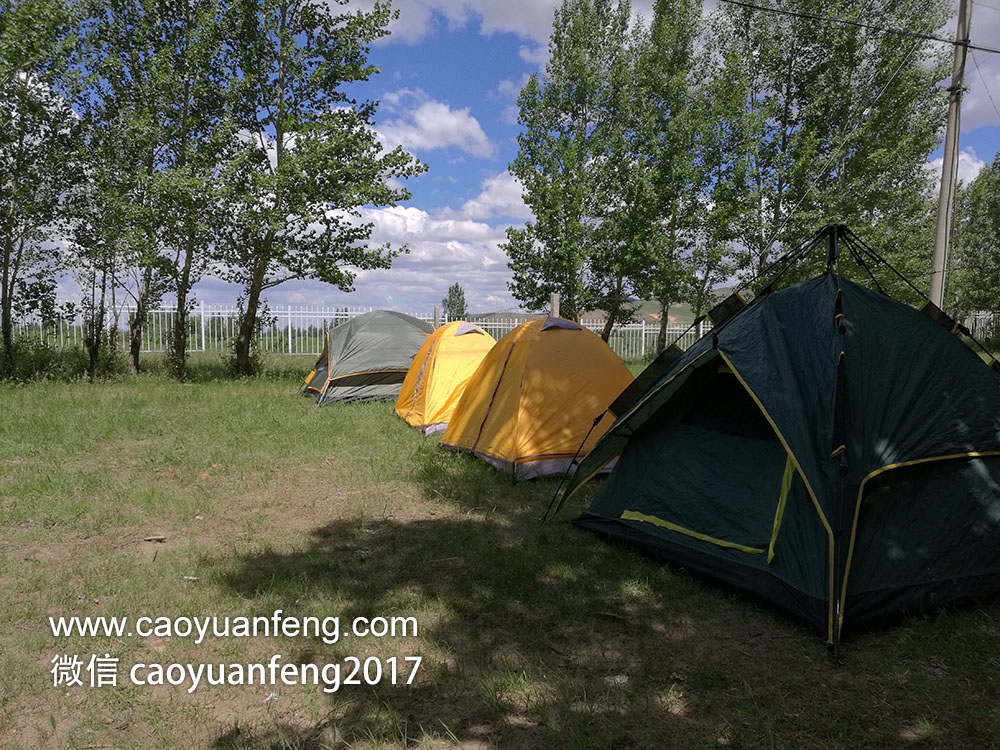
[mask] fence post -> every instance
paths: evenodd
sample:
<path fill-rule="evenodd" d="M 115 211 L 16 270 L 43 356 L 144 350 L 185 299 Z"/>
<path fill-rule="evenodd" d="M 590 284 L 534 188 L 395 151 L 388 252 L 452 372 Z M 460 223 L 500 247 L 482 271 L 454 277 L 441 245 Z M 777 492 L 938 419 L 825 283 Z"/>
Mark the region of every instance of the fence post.
<path fill-rule="evenodd" d="M 433 326 L 435 330 L 441 326 L 441 308 L 437 306 L 434 306 L 433 313 Z"/>
<path fill-rule="evenodd" d="M 206 351 L 205 330 L 205 304 L 203 300 L 200 303 L 200 336 L 201 350 L 202 352 Z"/>
<path fill-rule="evenodd" d="M 558 293 L 550 293 L 550 316 L 554 318 L 558 318 L 559 316 L 560 298 Z"/>
<path fill-rule="evenodd" d="M 290 303 L 288 306 L 287 322 L 288 334 L 288 355 L 292 354 L 292 309 Z"/>
<path fill-rule="evenodd" d="M 644 360 L 645 356 L 646 338 L 645 321 L 643 318 L 641 321 L 641 338 L 640 355 Z"/>

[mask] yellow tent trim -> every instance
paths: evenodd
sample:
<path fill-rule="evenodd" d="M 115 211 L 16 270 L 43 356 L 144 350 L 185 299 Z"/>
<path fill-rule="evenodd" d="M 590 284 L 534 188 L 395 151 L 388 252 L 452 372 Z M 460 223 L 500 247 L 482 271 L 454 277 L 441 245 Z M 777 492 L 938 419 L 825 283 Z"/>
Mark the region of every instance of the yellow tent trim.
<path fill-rule="evenodd" d="M 750 554 L 762 554 L 766 551 L 761 548 L 751 547 L 720 539 L 684 528 L 656 517 L 633 511 L 626 510 L 621 514 L 620 519 L 647 523 L 683 534 L 693 538 L 720 546 L 738 550 Z"/>
<path fill-rule="evenodd" d="M 774 548 L 783 517 L 787 499 L 795 473 L 795 467 L 790 455 L 786 459 L 786 463 L 781 483 L 780 494 L 773 526 L 772 534 L 768 548 L 768 554 L 767 561 L 769 565 L 772 561 L 774 556 Z"/>
<path fill-rule="evenodd" d="M 828 536 L 829 577 L 828 592 L 829 603 L 828 620 L 828 642 L 833 643 L 834 603 L 835 597 L 833 576 L 835 555 L 833 531 L 820 505 L 817 497 L 805 473 L 786 440 L 774 421 L 758 397 L 749 386 L 723 351 L 718 350 L 719 354 L 728 365 L 734 374 L 755 402 L 773 429 L 799 473 Z"/>
<path fill-rule="evenodd" d="M 1000 456 L 1000 451 L 982 451 L 942 455 L 900 462 L 884 466 L 871 472 L 863 478 L 859 486 L 850 538 L 839 603 L 840 617 L 839 624 L 842 628 L 844 611 L 846 604 L 846 595 L 850 570 L 852 562 L 861 504 L 866 484 L 872 479 L 891 470 L 927 463 L 965 458 L 988 457 Z"/>

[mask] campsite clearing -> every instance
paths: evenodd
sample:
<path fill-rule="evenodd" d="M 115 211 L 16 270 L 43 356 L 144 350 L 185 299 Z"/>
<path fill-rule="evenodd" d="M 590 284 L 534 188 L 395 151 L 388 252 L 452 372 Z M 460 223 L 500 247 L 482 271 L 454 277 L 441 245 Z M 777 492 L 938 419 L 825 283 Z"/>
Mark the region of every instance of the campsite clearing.
<path fill-rule="evenodd" d="M 538 523 L 558 480 L 518 483 L 470 456 L 441 449 L 395 416 L 391 402 L 316 406 L 295 394 L 307 364 L 298 358 L 280 376 L 246 381 L 203 380 L 181 385 L 155 375 L 107 383 L 0 385 L 0 580 L 6 603 L 0 611 L 0 745 L 6 748 L 65 747 L 363 748 L 850 747 L 992 747 L 1000 734 L 1000 602 L 973 605 L 845 634 L 842 666 L 828 660 L 821 634 L 744 595 L 698 581 L 625 548 L 609 545 L 567 522 L 591 497 L 586 488 L 555 523 Z M 107 654 L 122 663 L 264 663 L 275 654 L 300 665 L 360 657 L 421 655 L 424 663 L 411 686 L 345 686 L 333 694 L 302 686 L 154 687 L 53 687 L 51 659 L 58 654 Z M 279 609 L 292 616 L 414 616 L 420 625 L 417 637 L 343 639 L 331 646 L 313 637 L 241 638 L 53 637 L 49 616 L 268 616 Z"/>

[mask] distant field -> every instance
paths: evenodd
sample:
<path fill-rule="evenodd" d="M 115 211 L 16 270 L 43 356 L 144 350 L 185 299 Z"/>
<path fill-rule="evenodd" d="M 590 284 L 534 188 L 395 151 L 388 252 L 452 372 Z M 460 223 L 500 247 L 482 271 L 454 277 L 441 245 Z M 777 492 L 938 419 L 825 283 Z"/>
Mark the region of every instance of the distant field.
<path fill-rule="evenodd" d="M 195 383 L 175 384 L 156 372 L 120 382 L 0 385 L 0 581 L 0 748 L 776 748 L 997 747 L 1000 730 L 1000 606 L 996 601 L 846 635 L 842 666 L 830 662 L 819 634 L 761 604 L 600 540 L 568 524 L 572 512 L 545 526 L 538 523 L 557 482 L 514 483 L 479 460 L 448 452 L 403 424 L 386 403 L 316 407 L 295 393 L 310 357 L 271 360 L 272 377 L 226 382 L 214 360 L 195 360 Z M 131 664 L 264 662 L 279 653 L 283 662 L 321 665 L 356 657 L 424 657 L 413 685 L 346 686 L 331 696 L 311 686 L 134 687 L 52 687 L 52 656 L 106 654 Z M 278 609 L 295 616 L 416 616 L 420 634 L 410 638 L 345 638 L 330 646 L 317 637 L 207 638 L 201 645 L 180 637 L 54 637 L 48 630 L 49 615 L 269 616 Z"/>

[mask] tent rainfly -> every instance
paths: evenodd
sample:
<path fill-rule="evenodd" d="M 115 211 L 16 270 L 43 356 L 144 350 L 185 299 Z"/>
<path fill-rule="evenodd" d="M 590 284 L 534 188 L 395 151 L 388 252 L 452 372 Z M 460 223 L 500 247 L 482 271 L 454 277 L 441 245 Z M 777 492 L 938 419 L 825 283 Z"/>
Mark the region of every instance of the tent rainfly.
<path fill-rule="evenodd" d="M 749 591 L 819 627 L 836 653 L 842 627 L 894 613 L 1000 591 L 1000 376 L 954 333 L 954 323 L 929 303 L 921 312 L 830 272 L 774 293 L 767 290 L 679 356 L 668 353 L 636 378 L 647 385 L 583 461 L 563 496 L 563 502 L 617 454 L 620 461 L 577 524 L 609 538 L 620 540 L 706 576 Z"/>
<path fill-rule="evenodd" d="M 483 360 L 469 382 L 441 440 L 445 446 L 474 453 L 495 466 L 510 470 L 519 479 L 565 471 L 578 453 L 582 456 L 613 421 L 607 414 L 595 425 L 595 418 L 604 412 L 610 402 L 632 382 L 632 375 L 618 356 L 595 334 L 570 321 L 552 317 L 525 322 L 500 339 Z"/>
<path fill-rule="evenodd" d="M 395 399 L 414 356 L 434 328 L 429 323 L 398 312 L 379 310 L 357 316 L 326 333 L 324 348 L 313 370 L 305 379 L 305 393 L 316 396 L 318 404 L 340 401 Z"/>
<path fill-rule="evenodd" d="M 405 378 L 395 406 L 396 413 L 409 424 L 422 429 L 424 435 L 444 431 L 471 377 L 482 360 L 496 342 L 492 336 L 474 324 L 462 321 L 453 321 L 439 328 L 427 338 L 415 357 Z"/>

